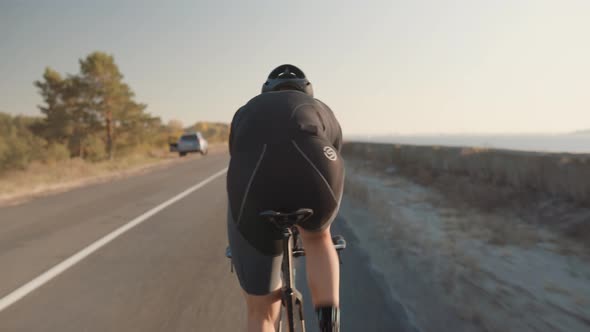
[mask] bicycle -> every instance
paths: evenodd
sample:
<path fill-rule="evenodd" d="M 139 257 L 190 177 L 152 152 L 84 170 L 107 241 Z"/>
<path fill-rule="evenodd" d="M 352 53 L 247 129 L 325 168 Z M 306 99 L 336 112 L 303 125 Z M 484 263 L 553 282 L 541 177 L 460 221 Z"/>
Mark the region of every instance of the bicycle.
<path fill-rule="evenodd" d="M 281 269 L 283 284 L 281 291 L 281 312 L 279 318 L 279 332 L 286 331 L 286 332 L 305 331 L 303 311 L 303 299 L 302 294 L 295 288 L 295 268 L 293 264 L 293 259 L 305 255 L 305 251 L 300 242 L 296 225 L 301 224 L 306 220 L 313 215 L 313 210 L 304 208 L 288 213 L 272 211 L 271 210 L 262 212 L 260 216 L 271 222 L 281 231 L 283 244 L 283 259 Z M 340 251 L 346 248 L 346 242 L 343 236 L 337 235 L 331 238 L 334 246 L 338 253 L 340 260 Z M 231 259 L 231 250 L 229 245 L 226 250 L 226 257 Z M 298 319 L 295 319 L 295 313 L 298 313 Z M 283 317 L 287 318 L 285 321 Z"/>

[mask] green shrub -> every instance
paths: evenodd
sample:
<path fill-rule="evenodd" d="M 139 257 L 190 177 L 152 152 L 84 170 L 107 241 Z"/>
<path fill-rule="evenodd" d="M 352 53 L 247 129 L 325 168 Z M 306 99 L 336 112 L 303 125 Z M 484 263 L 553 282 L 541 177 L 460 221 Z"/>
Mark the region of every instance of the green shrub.
<path fill-rule="evenodd" d="M 68 148 L 65 144 L 55 143 L 49 143 L 43 153 L 43 162 L 51 163 L 69 159 L 70 157 L 70 152 Z"/>
<path fill-rule="evenodd" d="M 84 159 L 91 160 L 89 161 L 95 162 L 103 160 L 107 158 L 106 146 L 105 142 L 99 137 L 93 135 L 85 138 L 82 144 L 83 155 Z"/>
<path fill-rule="evenodd" d="M 202 134 L 209 143 L 215 143 L 226 142 L 228 141 L 230 129 L 228 124 L 223 123 L 207 122 L 198 122 L 192 126 L 191 126 L 186 129 L 187 132 L 201 132 Z"/>
<path fill-rule="evenodd" d="M 45 143 L 43 139 L 36 136 L 30 131 L 29 126 L 36 120 L 30 117 L 18 116 L 14 117 L 8 114 L 0 113 L 0 171 L 12 169 L 24 169 L 33 160 L 38 159 Z"/>

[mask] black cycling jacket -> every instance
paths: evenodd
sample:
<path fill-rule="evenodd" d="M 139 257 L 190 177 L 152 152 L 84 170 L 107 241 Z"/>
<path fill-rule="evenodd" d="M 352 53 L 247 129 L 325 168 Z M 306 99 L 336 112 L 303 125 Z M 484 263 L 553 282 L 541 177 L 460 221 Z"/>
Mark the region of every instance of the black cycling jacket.
<path fill-rule="evenodd" d="M 263 93 L 253 98 L 236 112 L 232 121 L 229 142 L 230 155 L 238 151 L 245 151 L 257 149 L 264 144 L 280 144 L 303 135 L 309 135 L 319 137 L 334 147 L 337 151 L 341 151 L 342 141 L 342 133 L 341 128 L 332 111 L 326 104 L 302 92 L 291 90 L 280 91 Z"/>

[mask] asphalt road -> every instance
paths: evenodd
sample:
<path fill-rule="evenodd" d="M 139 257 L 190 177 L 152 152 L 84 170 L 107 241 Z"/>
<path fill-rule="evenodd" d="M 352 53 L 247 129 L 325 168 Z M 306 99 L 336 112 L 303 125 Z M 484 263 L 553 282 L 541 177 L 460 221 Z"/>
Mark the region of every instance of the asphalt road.
<path fill-rule="evenodd" d="M 22 205 L 0 208 L 0 303 L 15 291 L 97 241 L 142 215 L 141 223 L 100 247 L 48 281 L 39 282 L 31 292 L 0 310 L 0 331 L 241 331 L 245 321 L 245 307 L 237 281 L 224 254 L 227 243 L 225 229 L 226 199 L 224 174 L 198 188 L 194 186 L 226 168 L 229 158 L 226 153 L 218 152 L 204 157 L 190 157 L 186 161 L 149 173 L 107 183 L 97 184 L 34 200 Z M 350 245 L 343 254 L 341 290 L 342 301 L 342 325 L 344 331 L 409 331 L 406 316 L 401 306 L 392 299 L 378 272 L 371 267 L 370 261 L 348 226 L 352 222 L 341 217 L 335 222 L 334 233 L 344 234 Z M 306 296 L 309 331 L 315 331 L 315 319 L 306 288 L 302 260 L 298 270 L 298 284 Z M 147 216 L 143 214 L 192 187 L 194 191 Z"/>

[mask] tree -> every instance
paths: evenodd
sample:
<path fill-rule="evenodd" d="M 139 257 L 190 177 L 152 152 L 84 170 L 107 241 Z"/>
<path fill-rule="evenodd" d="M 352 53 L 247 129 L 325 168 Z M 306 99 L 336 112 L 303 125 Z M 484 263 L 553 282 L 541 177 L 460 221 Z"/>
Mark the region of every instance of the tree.
<path fill-rule="evenodd" d="M 115 145 L 127 149 L 146 143 L 145 139 L 151 143 L 155 138 L 146 134 L 162 127 L 160 119 L 149 115 L 145 111 L 147 105 L 134 101 L 134 94 L 129 85 L 123 82 L 123 77 L 112 56 L 102 52 L 93 52 L 83 59 L 79 59 L 80 73 L 76 75 L 69 75 L 65 78 L 50 68 L 46 68 L 42 81 L 35 82 L 45 103 L 40 109 L 46 116 L 43 126 L 37 129 L 47 140 L 67 143 L 73 156 L 85 157 L 90 153 L 95 161 L 101 154 L 97 151 L 104 148 L 109 159 L 113 158 Z"/>
<path fill-rule="evenodd" d="M 169 143 L 177 141 L 183 133 L 184 131 L 184 127 L 183 123 L 179 120 L 175 119 L 172 119 L 168 121 L 167 128 L 168 139 Z"/>
<path fill-rule="evenodd" d="M 99 120 L 96 115 L 87 111 L 86 104 L 80 93 L 82 84 L 79 77 L 71 75 L 65 78 L 51 68 L 46 68 L 43 77 L 43 81 L 37 81 L 33 84 L 38 87 L 46 105 L 39 106 L 42 113 L 46 116 L 44 121 L 37 126 L 33 128 L 34 132 L 49 141 L 68 145 L 70 152 L 73 156 L 84 156 L 84 149 L 83 142 L 88 140 L 88 137 L 97 133 L 101 125 Z"/>
<path fill-rule="evenodd" d="M 112 56 L 102 52 L 93 52 L 84 59 L 80 60 L 80 83 L 81 92 L 87 108 L 87 112 L 94 114 L 104 122 L 104 126 L 106 133 L 106 146 L 109 159 L 113 159 L 113 140 L 115 119 L 119 119 L 124 117 L 126 111 L 134 110 L 140 113 L 146 108 L 138 105 L 134 105 L 133 99 L 134 95 L 129 86 L 122 82 L 123 76 L 116 65 Z"/>
<path fill-rule="evenodd" d="M 38 106 L 41 111 L 46 117 L 42 128 L 39 128 L 39 134 L 49 139 L 66 141 L 72 133 L 69 114 L 65 102 L 64 92 L 67 84 L 60 74 L 47 66 L 43 75 L 43 81 L 35 81 L 34 84 L 38 89 L 46 104 L 43 106 Z"/>

